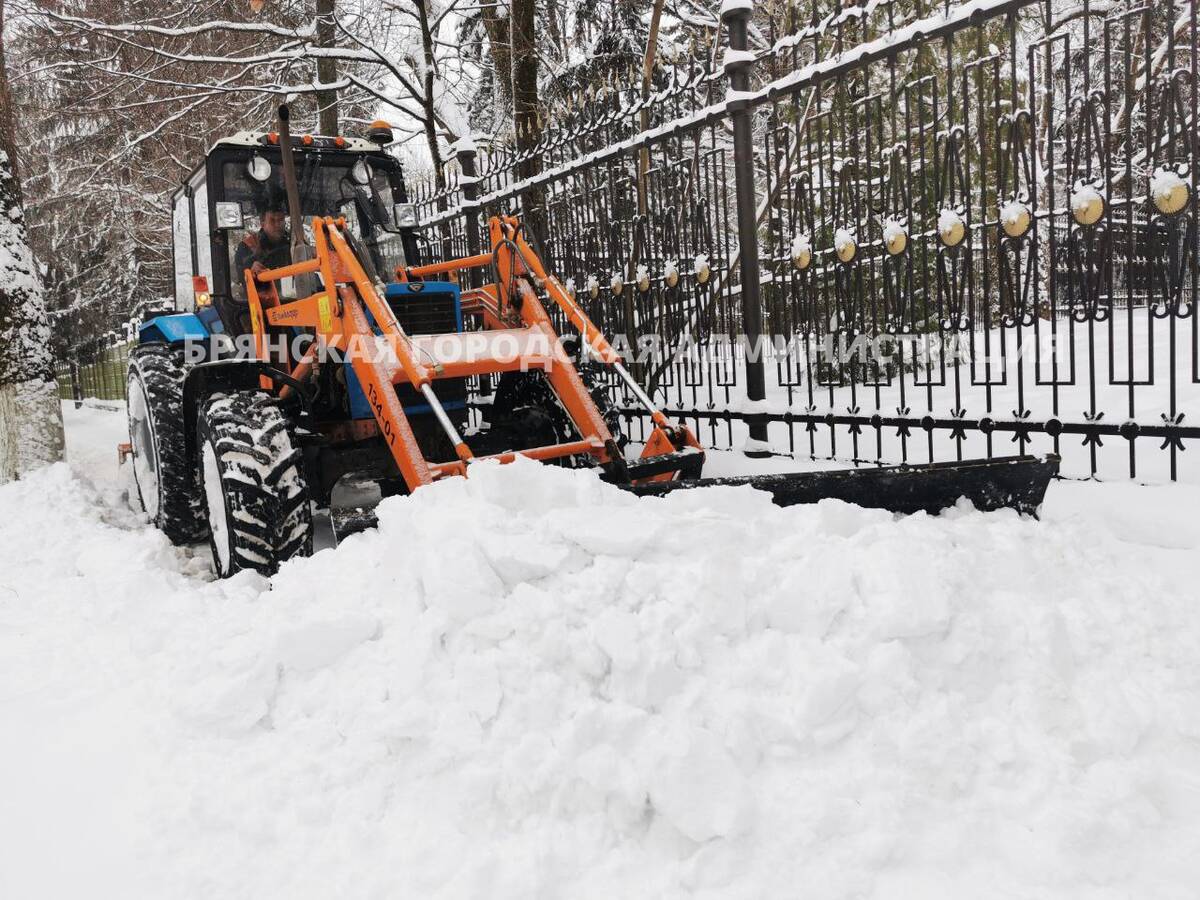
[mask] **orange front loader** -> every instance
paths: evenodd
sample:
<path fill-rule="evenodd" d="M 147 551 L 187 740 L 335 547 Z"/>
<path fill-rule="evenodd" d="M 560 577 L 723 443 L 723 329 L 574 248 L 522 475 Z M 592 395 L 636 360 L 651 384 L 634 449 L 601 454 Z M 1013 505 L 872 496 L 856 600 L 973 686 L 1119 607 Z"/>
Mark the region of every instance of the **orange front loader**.
<path fill-rule="evenodd" d="M 1021 457 L 940 464 L 700 479 L 706 456 L 687 427 L 670 423 L 631 376 L 612 347 L 534 251 L 516 219 L 498 216 L 488 222 L 488 252 L 464 259 L 400 268 L 382 278 L 376 268 L 394 253 L 416 262 L 417 235 L 399 166 L 384 150 L 388 129 L 372 129 L 371 141 L 326 136 L 301 142 L 305 181 L 298 180 L 286 107 L 280 106 L 278 134 L 241 133 L 218 143 L 176 199 L 176 214 L 189 221 L 195 269 L 200 238 L 208 241 L 212 272 L 193 271 L 195 311 L 157 315 L 141 324 L 127 379 L 132 469 L 138 498 L 148 517 L 175 543 L 189 544 L 208 537 L 218 575 L 251 569 L 269 575 L 286 560 L 312 552 L 315 510 L 328 509 L 335 537 L 371 525 L 374 516 L 360 512 L 388 494 L 414 490 L 445 477 L 466 475 L 479 458 L 510 462 L 519 456 L 567 465 L 595 464 L 605 479 L 643 497 L 716 484 L 753 486 L 784 506 L 833 498 L 900 512 L 937 511 L 966 496 L 980 509 L 1007 507 L 1035 513 L 1058 461 Z M 248 204 L 287 196 L 293 263 L 256 274 L 230 272 Z M 621 416 L 633 413 L 652 424 L 639 459 L 625 460 Z M 469 430 L 471 379 L 495 381 L 495 391 L 477 403 L 486 428 Z M 244 283 L 255 353 L 229 353 L 229 338 L 245 334 L 240 284 Z M 600 381 L 618 384 L 635 409 L 616 411 Z M 564 324 L 579 351 L 565 353 L 555 323 Z M 459 291 L 468 270 L 481 270 L 483 286 Z M 311 216 L 312 247 L 305 245 L 304 214 Z"/>
<path fill-rule="evenodd" d="M 311 374 L 313 357 L 325 348 L 339 352 L 351 363 L 371 405 L 377 427 L 409 491 L 451 475 L 467 475 L 471 464 L 483 458 L 511 462 L 518 454 L 541 461 L 588 456 L 617 484 L 649 483 L 699 477 L 705 456 L 695 436 L 684 426 L 670 423 L 628 372 L 617 353 L 557 279 L 549 274 L 522 234 L 521 224 L 511 217 L 494 217 L 489 221 L 490 252 L 473 257 L 396 270 L 397 278 L 408 283 L 478 268 L 492 271 L 495 281 L 463 293 L 463 313 L 473 317 L 480 330 L 417 336 L 406 334 L 384 296 L 384 286 L 340 218 L 313 218 L 315 258 L 247 278 L 251 318 L 260 359 L 284 370 L 299 384 Z M 541 370 L 578 433 L 576 440 L 476 457 L 436 396 L 437 380 Z M 538 293 L 542 291 L 579 333 L 584 354 L 610 368 L 655 423 L 640 460 L 627 463 L 589 391 L 565 350 Z M 423 453 L 394 387 L 406 383 L 422 394 L 456 453 L 453 462 L 430 462 Z M 311 330 L 317 342 L 300 360 L 269 360 L 267 335 L 289 327 Z M 280 300 L 278 285 L 283 278 L 315 275 L 320 284 L 313 295 L 287 303 Z M 286 383 L 278 390 L 284 397 L 292 390 Z"/>

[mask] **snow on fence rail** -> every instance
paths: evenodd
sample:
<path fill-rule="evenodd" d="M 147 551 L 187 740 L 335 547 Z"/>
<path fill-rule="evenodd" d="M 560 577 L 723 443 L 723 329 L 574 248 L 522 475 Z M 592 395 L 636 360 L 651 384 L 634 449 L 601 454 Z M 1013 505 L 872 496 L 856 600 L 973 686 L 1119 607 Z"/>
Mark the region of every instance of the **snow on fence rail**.
<path fill-rule="evenodd" d="M 699 48 L 663 70 L 648 98 L 635 82 L 578 98 L 531 149 L 462 141 L 443 175 L 443 189 L 418 188 L 428 254 L 441 258 L 475 251 L 486 215 L 520 210 L 561 279 L 573 286 L 597 324 L 629 341 L 704 348 L 704 353 L 666 353 L 637 367 L 659 400 L 698 427 L 711 447 L 738 446 L 750 435 L 784 452 L 874 462 L 952 458 L 966 453 L 1059 452 L 1078 474 L 1200 480 L 1181 452 L 1200 437 L 1200 336 L 1197 331 L 1200 158 L 1197 151 L 1198 26 L 1196 5 L 1174 0 L 1142 5 L 1083 3 L 1067 17 L 1049 0 L 978 0 L 970 3 L 873 1 L 848 8 L 832 1 L 809 22 L 790 22 L 760 53 L 748 50 L 746 6 L 724 10 L 724 48 Z M 899 343 L 899 358 L 828 357 L 811 348 L 865 337 Z M 795 349 L 748 363 L 737 342 L 760 335 Z M 920 355 L 922 341 L 971 353 Z"/>

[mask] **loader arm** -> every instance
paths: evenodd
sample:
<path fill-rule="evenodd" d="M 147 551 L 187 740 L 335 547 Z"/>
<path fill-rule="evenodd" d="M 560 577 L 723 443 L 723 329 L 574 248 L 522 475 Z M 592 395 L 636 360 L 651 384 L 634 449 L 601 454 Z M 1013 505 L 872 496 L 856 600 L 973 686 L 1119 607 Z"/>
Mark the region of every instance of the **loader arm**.
<path fill-rule="evenodd" d="M 489 326 L 485 331 L 414 337 L 406 333 L 384 296 L 384 286 L 373 280 L 346 232 L 344 220 L 318 217 L 313 222 L 315 259 L 247 276 L 251 317 L 260 359 L 267 361 L 268 329 L 287 326 L 311 329 L 319 343 L 344 353 L 365 392 L 377 427 L 410 491 L 444 477 L 467 474 L 469 465 L 483 458 L 509 463 L 519 455 L 545 461 L 578 456 L 588 456 L 605 469 L 608 479 L 630 484 L 637 474 L 625 462 L 589 390 L 565 352 L 550 317 L 532 285 L 541 285 L 580 331 L 594 356 L 624 373 L 616 352 L 556 280 L 546 280 L 541 262 L 521 237 L 515 221 L 492 219 L 493 253 L 445 264 L 402 270 L 402 280 L 412 280 L 463 268 L 493 266 L 500 279 L 476 293 L 476 308 Z M 442 379 L 530 370 L 541 371 L 578 433 L 577 440 L 476 457 L 437 399 L 436 384 Z M 672 429 L 658 410 L 652 408 L 658 439 L 647 445 L 656 461 L 645 482 L 671 478 L 682 472 L 696 478 L 704 455 L 687 429 Z M 432 462 L 424 456 L 393 385 L 409 384 L 424 397 L 458 457 L 452 462 Z M 319 274 L 323 287 L 313 296 L 282 303 L 276 286 L 282 278 L 298 274 Z M 311 354 L 305 354 L 287 373 L 297 382 L 311 371 Z"/>
<path fill-rule="evenodd" d="M 594 360 L 611 368 L 650 418 L 654 427 L 637 462 L 618 461 L 618 473 L 609 472 L 611 480 L 628 483 L 658 483 L 700 476 L 704 460 L 703 446 L 685 425 L 671 423 L 626 368 L 617 352 L 558 279 L 549 273 L 524 236 L 520 221 L 512 217 L 492 217 L 487 224 L 492 252 L 453 262 L 397 269 L 397 274 L 402 280 L 419 279 L 462 269 L 491 266 L 498 280 L 477 293 L 475 298 L 487 314 L 502 322 L 515 306 L 520 316 L 534 321 L 558 338 L 530 283 L 543 291 L 556 304 L 580 336 L 585 352 Z M 587 392 L 564 354 L 560 354 L 560 366 L 566 373 L 546 373 L 576 423 L 581 424 L 575 405 L 594 407 Z"/>

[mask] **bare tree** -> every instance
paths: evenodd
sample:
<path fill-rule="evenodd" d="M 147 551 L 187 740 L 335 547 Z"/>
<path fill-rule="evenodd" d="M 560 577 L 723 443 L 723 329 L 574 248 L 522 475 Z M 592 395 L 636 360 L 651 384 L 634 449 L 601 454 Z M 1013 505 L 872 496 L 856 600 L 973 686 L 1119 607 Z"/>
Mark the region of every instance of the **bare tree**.
<path fill-rule="evenodd" d="M 0 483 L 16 479 L 41 466 L 63 458 L 63 429 L 41 276 L 27 241 L 20 184 L 16 174 L 13 111 L 7 77 L 3 39 L 6 2 L 0 0 Z"/>
<path fill-rule="evenodd" d="M 136 0 L 8 0 L 10 12 L 21 20 L 7 40 L 21 140 L 55 163 L 25 172 L 30 240 L 39 259 L 49 263 L 47 304 L 58 318 L 55 333 L 61 347 L 82 344 L 119 327 L 133 309 L 172 293 L 169 198 L 217 139 L 238 131 L 269 129 L 274 105 L 291 94 L 298 131 L 350 133 L 375 118 L 388 118 L 399 141 L 429 143 L 428 158 L 440 173 L 446 146 L 465 132 L 466 117 L 459 109 L 466 82 L 458 46 L 448 39 L 459 0 L 277 0 L 255 13 L 244 0 L 211 0 L 183 7 Z"/>

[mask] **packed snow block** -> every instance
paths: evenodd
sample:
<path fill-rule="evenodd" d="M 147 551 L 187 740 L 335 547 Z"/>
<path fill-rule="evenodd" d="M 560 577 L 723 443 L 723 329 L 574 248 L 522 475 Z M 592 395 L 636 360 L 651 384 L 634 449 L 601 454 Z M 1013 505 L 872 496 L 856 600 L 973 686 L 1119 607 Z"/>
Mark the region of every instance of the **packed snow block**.
<path fill-rule="evenodd" d="M 501 578 L 509 589 L 526 582 L 535 581 L 565 569 L 572 557 L 572 549 L 565 542 L 539 546 L 533 545 L 528 541 L 500 531 L 489 531 L 480 535 L 480 548 L 493 569 Z"/>
<path fill-rule="evenodd" d="M 467 479 L 445 484 L 448 490 L 440 492 L 441 500 L 435 515 L 420 518 L 415 508 L 397 498 L 389 498 L 378 506 L 381 533 L 391 541 L 399 537 L 398 556 L 416 572 L 425 605 L 444 614 L 452 621 L 463 623 L 487 614 L 507 593 L 504 581 L 493 567 L 474 533 L 478 525 L 468 511 L 471 507 Z M 443 558 L 448 548 L 453 548 L 453 559 L 434 565 L 426 565 L 425 561 Z"/>
<path fill-rule="evenodd" d="M 532 508 L 548 511 L 553 510 L 592 509 L 599 506 L 628 505 L 624 499 L 618 499 L 590 472 L 581 477 L 575 477 L 567 470 L 552 466 L 548 467 L 519 456 L 512 464 L 502 465 L 495 461 L 482 461 L 473 465 L 467 489 L 476 502 L 484 503 L 514 514 L 523 514 Z"/>
<path fill-rule="evenodd" d="M 347 614 L 336 618 L 316 620 L 285 629 L 278 635 L 275 652 L 280 664 L 289 670 L 306 673 L 329 666 L 360 644 L 378 637 L 381 626 L 377 617 L 366 615 Z"/>
<path fill-rule="evenodd" d="M 607 655 L 615 669 L 628 670 L 635 666 L 639 658 L 640 641 L 639 626 L 637 616 L 629 611 L 617 609 L 606 609 L 598 616 L 593 626 L 593 632 L 597 645 Z"/>
<path fill-rule="evenodd" d="M 175 705 L 178 716 L 193 729 L 214 735 L 239 736 L 259 726 L 268 715 L 278 687 L 278 667 L 269 658 L 248 654 L 240 659 L 233 653 L 228 654 L 207 666 L 192 665 L 183 668 L 191 677 L 179 677 L 181 690 Z"/>
<path fill-rule="evenodd" d="M 675 828 L 691 840 L 701 842 L 720 837 L 730 837 L 746 831 L 751 825 L 753 810 L 752 789 L 718 738 L 706 729 L 696 728 L 682 734 L 668 735 L 664 745 L 666 751 L 656 760 L 649 795 L 656 811 L 664 815 Z"/>

